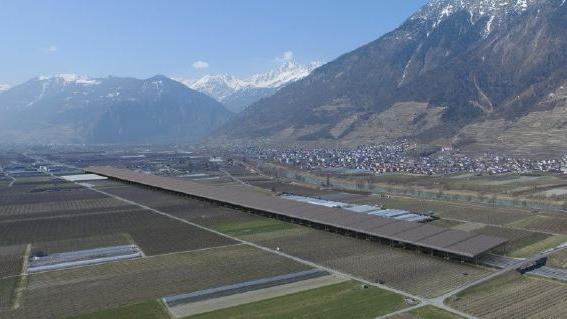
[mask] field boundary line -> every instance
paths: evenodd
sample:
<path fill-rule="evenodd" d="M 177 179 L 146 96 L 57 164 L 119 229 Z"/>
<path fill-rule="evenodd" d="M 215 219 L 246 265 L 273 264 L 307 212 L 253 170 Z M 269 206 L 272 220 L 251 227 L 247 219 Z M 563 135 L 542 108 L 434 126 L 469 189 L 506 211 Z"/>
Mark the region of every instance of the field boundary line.
<path fill-rule="evenodd" d="M 142 249 L 135 241 L 131 235 L 125 232 L 124 233 L 120 233 L 120 235 L 124 237 L 131 245 L 135 245 L 138 249 L 140 252 L 142 256 L 141 258 L 145 258 L 146 256 L 145 252 Z"/>
<path fill-rule="evenodd" d="M 46 220 L 62 218 L 76 218 L 84 216 L 103 215 L 118 213 L 123 213 L 132 212 L 136 210 L 121 210 L 119 211 L 97 212 L 78 214 L 67 214 L 55 216 L 48 216 L 32 218 L 14 219 L 8 219 L 0 221 L 0 224 L 19 222 L 24 222 L 42 220 Z"/>
<path fill-rule="evenodd" d="M 28 278 L 27 271 L 28 264 L 31 253 L 31 248 L 32 244 L 28 242 L 23 256 L 22 267 L 19 277 L 20 278 L 17 282 L 15 289 L 15 293 L 13 305 L 12 309 L 16 310 L 19 309 L 21 305 L 21 301 L 24 291 L 26 287 Z"/>
<path fill-rule="evenodd" d="M 178 251 L 160 254 L 154 255 L 144 255 L 144 257 L 137 259 L 151 259 L 160 257 L 167 256 L 182 254 L 197 252 L 205 251 L 224 248 L 240 246 L 245 245 L 244 243 L 233 243 L 235 244 L 230 244 L 217 246 L 200 248 L 191 250 Z M 92 265 L 90 266 L 94 266 L 96 265 Z"/>
<path fill-rule="evenodd" d="M 427 305 L 432 305 L 429 303 L 422 303 L 413 306 L 395 311 L 388 314 L 382 315 L 378 317 L 374 318 L 375 319 L 385 319 L 390 317 L 393 316 L 404 313 L 423 307 Z"/>
<path fill-rule="evenodd" d="M 162 298 L 161 298 L 156 299 L 156 300 L 160 306 L 164 310 L 168 317 L 168 318 L 172 319 L 176 318 L 167 305 L 164 303 Z"/>

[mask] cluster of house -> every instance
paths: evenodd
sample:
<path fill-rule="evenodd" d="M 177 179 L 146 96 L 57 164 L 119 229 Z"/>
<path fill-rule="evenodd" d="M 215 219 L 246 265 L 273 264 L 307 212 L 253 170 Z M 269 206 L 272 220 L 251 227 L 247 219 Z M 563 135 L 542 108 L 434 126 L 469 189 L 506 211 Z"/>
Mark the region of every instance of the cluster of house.
<path fill-rule="evenodd" d="M 255 158 L 282 163 L 304 169 L 311 169 L 381 173 L 398 172 L 427 175 L 469 173 L 490 175 L 494 174 L 544 172 L 563 173 L 567 174 L 567 155 L 561 158 L 553 159 L 542 159 L 520 158 L 495 154 L 484 154 L 477 156 L 467 155 L 451 148 L 442 148 L 429 153 L 416 151 L 417 146 L 403 140 L 396 142 L 377 145 L 363 146 L 352 149 L 283 149 L 252 147 L 244 148 L 238 151 Z"/>

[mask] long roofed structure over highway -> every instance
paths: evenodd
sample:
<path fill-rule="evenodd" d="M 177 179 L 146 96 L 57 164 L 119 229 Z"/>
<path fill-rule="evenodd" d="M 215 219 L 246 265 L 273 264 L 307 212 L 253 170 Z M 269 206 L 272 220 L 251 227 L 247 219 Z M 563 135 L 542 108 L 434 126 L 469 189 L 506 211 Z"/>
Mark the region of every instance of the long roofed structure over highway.
<path fill-rule="evenodd" d="M 177 178 L 165 177 L 106 166 L 100 167 L 87 167 L 86 172 L 97 174 L 119 180 L 173 192 L 249 211 L 254 213 L 308 225 L 318 228 L 397 243 L 448 256 L 453 256 L 463 259 L 473 259 L 504 243 L 507 239 L 464 231 L 448 229 L 431 225 L 387 218 L 373 215 L 353 213 L 340 209 L 318 206 L 286 199 L 259 192 L 248 191 L 241 188 L 207 185 Z"/>

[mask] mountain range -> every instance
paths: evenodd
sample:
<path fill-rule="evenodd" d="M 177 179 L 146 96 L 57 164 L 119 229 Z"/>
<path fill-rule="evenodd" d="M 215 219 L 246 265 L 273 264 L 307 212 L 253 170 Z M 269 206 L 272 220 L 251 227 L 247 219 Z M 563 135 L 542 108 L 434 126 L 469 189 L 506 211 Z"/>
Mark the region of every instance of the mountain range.
<path fill-rule="evenodd" d="M 292 59 L 286 59 L 277 69 L 264 73 L 256 74 L 244 79 L 228 74 L 206 75 L 196 80 L 176 79 L 193 89 L 199 91 L 212 97 L 224 104 L 231 111 L 237 113 L 243 110 L 248 106 L 261 99 L 272 95 L 286 85 L 301 79 L 310 74 L 313 70 L 321 65 L 317 60 L 306 65 L 301 65 L 297 63 Z"/>
<path fill-rule="evenodd" d="M 316 62 L 303 66 L 288 58 L 278 69 L 244 79 L 228 75 L 208 75 L 195 81 L 156 76 L 145 80 L 115 77 L 95 78 L 73 75 L 39 77 L 11 88 L 0 86 L 0 142 L 56 143 L 193 143 L 208 137 L 210 143 L 326 144 L 354 146 L 407 138 L 424 144 L 449 145 L 476 152 L 502 151 L 527 155 L 564 153 L 567 142 L 567 9 L 566 0 L 431 0 L 393 31 L 324 65 Z"/>
<path fill-rule="evenodd" d="M 91 78 L 70 74 L 38 77 L 0 93 L 0 143 L 134 143 L 138 144 L 155 143 L 187 143 L 196 142 L 226 121 L 232 115 L 224 106 L 215 100 L 180 83 L 163 76 L 156 76 L 143 80 L 117 77 Z"/>
<path fill-rule="evenodd" d="M 273 95 L 256 102 L 234 117 L 219 130 L 212 141 L 279 143 L 333 143 L 352 144 L 372 143 L 401 138 L 410 138 L 425 143 L 454 145 L 476 151 L 501 150 L 523 153 L 564 151 L 567 139 L 567 5 L 564 0 L 432 0 L 393 31 L 316 69 L 309 75 L 280 89 Z"/>

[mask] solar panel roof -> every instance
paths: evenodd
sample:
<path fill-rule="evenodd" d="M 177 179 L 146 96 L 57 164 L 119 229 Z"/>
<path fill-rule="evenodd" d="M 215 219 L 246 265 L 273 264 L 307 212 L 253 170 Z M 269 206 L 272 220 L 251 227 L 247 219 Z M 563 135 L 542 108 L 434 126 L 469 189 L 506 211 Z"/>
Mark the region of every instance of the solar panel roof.
<path fill-rule="evenodd" d="M 198 197 L 234 205 L 245 208 L 264 211 L 283 216 L 317 223 L 362 233 L 382 238 L 390 239 L 440 251 L 468 257 L 475 257 L 507 241 L 500 237 L 484 235 L 458 230 L 452 230 L 430 225 L 366 214 L 359 214 L 335 208 L 325 207 L 278 197 L 267 193 L 259 192 L 238 187 L 202 184 L 184 179 L 158 176 L 105 166 L 103 167 L 89 167 L 85 171 L 126 181 L 164 189 Z"/>

